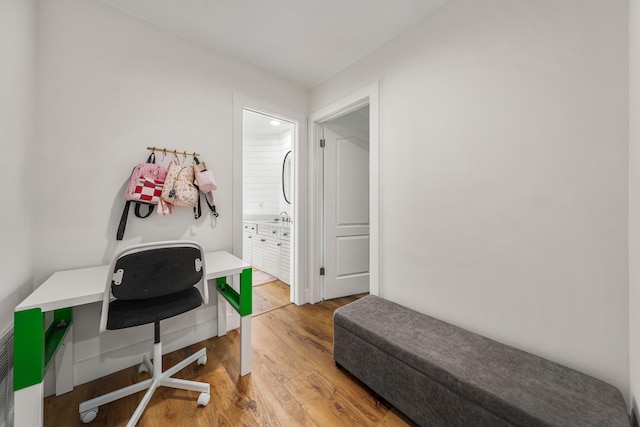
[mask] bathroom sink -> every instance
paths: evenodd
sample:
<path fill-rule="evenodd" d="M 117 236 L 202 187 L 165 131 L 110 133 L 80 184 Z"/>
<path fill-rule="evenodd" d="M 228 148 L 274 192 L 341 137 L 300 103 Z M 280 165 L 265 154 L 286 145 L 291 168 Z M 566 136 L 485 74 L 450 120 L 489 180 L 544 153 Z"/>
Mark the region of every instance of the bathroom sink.
<path fill-rule="evenodd" d="M 290 222 L 288 222 L 277 220 L 268 220 L 264 221 L 261 221 L 267 224 L 272 224 L 286 226 L 290 225 Z"/>

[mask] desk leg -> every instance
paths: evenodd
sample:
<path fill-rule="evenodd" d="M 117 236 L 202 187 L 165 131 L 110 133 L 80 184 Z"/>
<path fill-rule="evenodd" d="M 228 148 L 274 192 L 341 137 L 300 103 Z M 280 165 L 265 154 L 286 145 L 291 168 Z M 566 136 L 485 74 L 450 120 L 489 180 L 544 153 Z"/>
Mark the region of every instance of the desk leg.
<path fill-rule="evenodd" d="M 14 312 L 14 410 L 16 427 L 27 427 L 42 426 L 43 420 L 44 376 L 47 368 L 63 342 L 67 333 L 71 329 L 72 313 L 70 308 L 54 310 L 54 321 L 45 333 L 43 315 L 40 309 L 34 308 Z M 66 374 L 71 373 L 70 383 L 73 387 L 73 354 L 61 357 L 62 366 L 70 367 Z"/>
<path fill-rule="evenodd" d="M 242 271 L 240 275 L 240 313 L 241 317 L 240 322 L 240 374 L 243 376 L 251 372 L 252 347 L 251 343 L 252 329 L 252 269 L 249 268 Z"/>
<path fill-rule="evenodd" d="M 240 322 L 240 376 L 248 375 L 251 371 L 252 349 L 251 341 L 252 331 L 252 315 L 242 316 Z"/>
<path fill-rule="evenodd" d="M 56 397 L 73 390 L 74 384 L 73 359 L 73 324 L 68 326 L 66 334 L 55 356 Z"/>
<path fill-rule="evenodd" d="M 226 335 L 227 331 L 227 303 L 225 299 L 221 293 L 217 293 L 217 322 L 218 336 L 220 337 Z M 217 278 L 218 283 L 226 284 L 226 278 Z"/>
<path fill-rule="evenodd" d="M 17 427 L 23 427 L 42 426 L 43 422 L 44 390 L 44 383 L 41 382 L 34 385 L 18 390 L 14 392 L 14 425 Z"/>
<path fill-rule="evenodd" d="M 237 292 L 226 284 L 226 277 L 217 278 L 218 302 L 218 336 L 222 336 L 226 334 L 227 330 L 226 319 L 226 306 L 227 300 L 240 315 L 240 374 L 243 376 L 251 372 L 251 360 L 252 356 L 251 335 L 252 307 L 252 268 L 246 268 L 240 274 L 240 292 Z"/>
<path fill-rule="evenodd" d="M 14 419 L 16 427 L 42 426 L 43 420 L 44 377 L 45 353 L 45 336 L 43 316 L 41 310 L 37 309 L 26 310 L 14 312 Z"/>

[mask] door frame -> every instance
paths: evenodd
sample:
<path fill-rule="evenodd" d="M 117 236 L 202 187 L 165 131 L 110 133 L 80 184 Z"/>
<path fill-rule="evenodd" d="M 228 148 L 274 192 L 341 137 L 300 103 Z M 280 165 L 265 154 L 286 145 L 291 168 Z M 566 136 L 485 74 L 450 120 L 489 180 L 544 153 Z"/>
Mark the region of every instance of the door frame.
<path fill-rule="evenodd" d="M 297 305 L 301 305 L 307 302 L 306 293 L 302 285 L 306 272 L 306 246 L 300 243 L 305 241 L 307 224 L 306 219 L 307 193 L 301 189 L 307 189 L 307 175 L 300 172 L 306 170 L 307 154 L 306 146 L 307 124 L 304 114 L 293 112 L 277 106 L 236 93 L 233 93 L 233 128 L 232 135 L 233 139 L 232 212 L 232 251 L 235 256 L 242 258 L 243 234 L 243 111 L 246 109 L 294 123 L 294 129 L 292 133 L 292 152 L 294 163 L 293 183 L 294 187 L 293 196 L 294 203 L 293 210 L 293 238 L 291 242 L 292 267 L 290 300 Z"/>
<path fill-rule="evenodd" d="M 336 118 L 365 106 L 369 104 L 370 147 L 369 168 L 370 172 L 369 203 L 370 225 L 370 279 L 369 292 L 373 295 L 379 295 L 380 287 L 380 279 L 379 214 L 379 149 L 379 83 L 376 82 L 321 109 L 311 114 L 308 119 L 309 165 L 308 171 L 309 213 L 308 219 L 309 223 L 307 252 L 308 256 L 307 279 L 310 289 L 308 296 L 308 301 L 314 303 L 322 301 L 322 285 L 320 270 L 323 257 L 323 227 L 322 154 L 319 142 L 320 138 L 320 125 L 324 122 Z"/>

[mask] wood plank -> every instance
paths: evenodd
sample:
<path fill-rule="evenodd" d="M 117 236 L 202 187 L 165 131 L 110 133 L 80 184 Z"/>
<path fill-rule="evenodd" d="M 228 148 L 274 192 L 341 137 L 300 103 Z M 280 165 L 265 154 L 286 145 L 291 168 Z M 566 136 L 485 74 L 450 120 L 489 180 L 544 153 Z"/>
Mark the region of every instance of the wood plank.
<path fill-rule="evenodd" d="M 299 396 L 303 408 L 319 425 L 331 426 L 376 425 L 388 411 L 385 407 L 377 407 L 359 398 L 360 396 L 346 392 L 344 388 L 328 379 L 323 373 L 313 370 L 308 370 L 285 384 L 291 394 Z"/>
<path fill-rule="evenodd" d="M 277 280 L 265 284 L 253 287 L 253 316 L 256 316 L 265 312 L 291 304 L 290 299 L 290 287 L 279 280 Z"/>
<path fill-rule="evenodd" d="M 280 377 L 273 373 L 264 363 L 261 357 L 256 357 L 253 367 L 253 371 L 251 375 L 256 389 L 263 395 L 263 399 L 266 404 L 267 409 L 271 414 L 272 418 L 276 421 L 274 425 L 297 426 L 314 426 L 316 425 L 299 404 L 297 397 L 291 394 L 280 380 Z"/>
<path fill-rule="evenodd" d="M 268 366 L 281 382 L 286 382 L 286 380 L 295 376 L 312 366 L 307 360 L 303 358 L 294 350 L 272 332 L 267 323 L 267 316 L 271 315 L 271 312 L 253 319 L 253 338 L 252 343 L 255 356 L 261 358 L 263 363 Z"/>
<path fill-rule="evenodd" d="M 140 427 L 163 426 L 329 426 L 349 425 L 382 426 L 406 426 L 412 424 L 347 372 L 335 367 L 332 355 L 333 327 L 333 311 L 358 297 L 348 297 L 305 306 L 286 305 L 253 318 L 253 372 L 243 377 L 239 376 L 239 330 L 231 331 L 222 337 L 215 337 L 165 355 L 163 359 L 165 369 L 205 346 L 209 362 L 204 366 L 193 364 L 180 371 L 175 377 L 208 382 L 211 386 L 211 400 L 207 407 L 198 407 L 196 401 L 199 393 L 165 388 L 157 390 L 139 423 Z M 71 392 L 59 397 L 51 396 L 45 399 L 45 426 L 87 426 L 79 420 L 78 405 L 85 400 L 147 378 L 149 374 L 139 374 L 137 365 L 77 387 Z M 124 426 L 145 392 L 100 407 L 96 420 L 89 425 Z"/>

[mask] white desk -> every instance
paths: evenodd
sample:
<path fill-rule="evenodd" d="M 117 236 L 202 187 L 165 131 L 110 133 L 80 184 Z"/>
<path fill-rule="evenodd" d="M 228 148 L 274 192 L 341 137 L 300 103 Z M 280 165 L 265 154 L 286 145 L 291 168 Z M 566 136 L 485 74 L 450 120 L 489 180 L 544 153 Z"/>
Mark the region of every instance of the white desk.
<path fill-rule="evenodd" d="M 15 427 L 32 426 L 41 426 L 43 421 L 43 381 L 47 368 L 55 358 L 56 372 L 56 395 L 73 389 L 73 334 L 72 307 L 102 301 L 107 280 L 108 266 L 86 268 L 56 272 L 14 309 L 14 385 Z M 225 251 L 205 253 L 206 280 L 215 280 L 218 293 L 218 336 L 226 335 L 226 299 L 241 316 L 240 331 L 240 374 L 245 375 L 251 371 L 251 338 L 252 276 L 251 265 Z M 240 274 L 240 293 L 227 284 L 227 276 Z M 43 313 L 54 311 L 54 319 L 51 327 L 45 331 Z"/>

